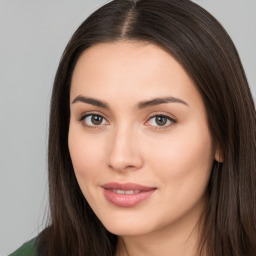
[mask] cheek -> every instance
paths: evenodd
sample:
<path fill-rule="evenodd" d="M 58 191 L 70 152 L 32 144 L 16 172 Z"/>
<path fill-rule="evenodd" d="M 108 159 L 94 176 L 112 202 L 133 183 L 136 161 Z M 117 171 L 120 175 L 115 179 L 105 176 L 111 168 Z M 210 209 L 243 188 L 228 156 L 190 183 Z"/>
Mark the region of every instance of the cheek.
<path fill-rule="evenodd" d="M 70 128 L 68 140 L 69 149 L 72 162 L 75 174 L 79 184 L 82 190 L 87 187 L 87 184 L 96 184 L 98 179 L 101 168 L 99 168 L 103 160 L 102 153 L 102 149 L 103 145 L 101 140 L 90 139 L 90 136 L 86 136 L 82 133 L 71 127 Z"/>
<path fill-rule="evenodd" d="M 208 181 L 214 158 L 214 152 L 212 144 L 211 136 L 207 128 L 202 129 L 197 125 L 192 125 L 176 131 L 174 130 L 172 135 L 164 140 L 160 140 L 159 143 L 154 143 L 154 152 L 149 153 L 149 159 L 151 159 L 152 166 L 152 170 L 157 170 L 156 175 L 165 183 L 169 182 L 173 185 L 168 187 L 182 190 L 183 186 L 185 191 L 190 187 L 196 187 L 201 182 L 203 187 Z"/>
<path fill-rule="evenodd" d="M 174 134 L 168 139 L 155 144 L 154 151 L 148 159 L 151 164 L 151 169 L 158 181 L 161 192 L 161 199 L 157 204 L 156 208 L 166 210 L 160 213 L 163 223 L 167 223 L 171 220 L 173 221 L 178 219 L 182 216 L 189 212 L 193 215 L 199 213 L 204 205 L 206 192 L 214 157 L 212 145 L 211 137 L 207 130 L 199 132 L 201 130 L 196 128 L 193 132 L 189 129 L 190 132 L 183 130 Z"/>

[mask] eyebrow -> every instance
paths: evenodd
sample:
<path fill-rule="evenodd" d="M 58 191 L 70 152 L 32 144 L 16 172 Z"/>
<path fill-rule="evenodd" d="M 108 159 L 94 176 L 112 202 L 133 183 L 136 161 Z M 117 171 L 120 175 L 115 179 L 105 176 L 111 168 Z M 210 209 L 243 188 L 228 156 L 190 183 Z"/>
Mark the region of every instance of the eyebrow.
<path fill-rule="evenodd" d="M 188 104 L 184 101 L 178 98 L 170 96 L 171 97 L 155 98 L 150 100 L 144 101 L 142 101 L 137 104 L 137 108 L 139 109 L 143 109 L 149 107 L 155 106 L 160 104 L 173 103 L 179 103 L 188 106 Z M 79 102 L 90 104 L 99 107 L 104 108 L 109 110 L 110 109 L 109 105 L 105 102 L 94 98 L 87 97 L 80 95 L 79 94 L 72 102 L 72 104 Z"/>
<path fill-rule="evenodd" d="M 157 98 L 146 101 L 143 101 L 138 103 L 138 107 L 139 109 L 143 109 L 149 107 L 150 107 L 161 104 L 172 103 L 180 103 L 185 105 L 188 106 L 188 104 L 184 101 L 178 98 L 170 96 L 170 97 Z"/>
<path fill-rule="evenodd" d="M 109 105 L 106 103 L 100 100 L 88 97 L 87 97 L 80 95 L 76 97 L 72 102 L 72 104 L 77 103 L 75 102 L 80 102 L 89 104 L 99 107 L 107 109 L 110 109 Z"/>

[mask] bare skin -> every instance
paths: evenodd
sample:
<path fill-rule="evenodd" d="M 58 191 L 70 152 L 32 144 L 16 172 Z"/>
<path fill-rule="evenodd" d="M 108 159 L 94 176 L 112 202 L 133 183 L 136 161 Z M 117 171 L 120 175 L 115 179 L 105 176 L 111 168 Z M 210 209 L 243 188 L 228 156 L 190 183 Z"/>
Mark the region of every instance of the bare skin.
<path fill-rule="evenodd" d="M 196 256 L 199 237 L 198 223 L 204 210 L 207 198 L 206 190 L 214 160 L 219 160 L 219 151 L 212 139 L 208 126 L 205 108 L 200 95 L 195 85 L 179 63 L 169 54 L 155 45 L 142 42 L 134 42 L 121 41 L 113 43 L 103 43 L 92 47 L 85 51 L 77 62 L 72 79 L 70 97 L 70 106 L 71 114 L 69 132 L 69 149 L 75 173 L 80 187 L 86 199 L 95 213 L 107 230 L 119 236 L 116 256 L 153 256 L 157 255 L 166 256 Z M 135 205 L 122 207 L 108 200 L 105 191 L 110 192 L 103 185 L 112 182 L 121 184 L 134 183 L 153 188 L 153 192 L 149 197 Z M 125 192 L 111 190 L 112 195 L 120 197 L 125 196 L 119 194 Z"/>

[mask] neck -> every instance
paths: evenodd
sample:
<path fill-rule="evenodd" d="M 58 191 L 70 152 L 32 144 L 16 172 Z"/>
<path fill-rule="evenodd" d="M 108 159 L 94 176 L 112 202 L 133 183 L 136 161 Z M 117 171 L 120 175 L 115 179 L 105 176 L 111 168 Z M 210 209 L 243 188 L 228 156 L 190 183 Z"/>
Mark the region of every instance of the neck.
<path fill-rule="evenodd" d="M 181 219 L 177 221 L 171 225 L 150 233 L 140 235 L 130 236 L 120 236 L 118 240 L 117 248 L 115 256 L 145 256 L 143 255 L 152 256 L 160 255 L 163 256 L 199 256 L 198 250 L 200 237 L 200 229 L 199 220 L 202 221 L 200 217 L 192 218 L 196 216 L 191 216 L 192 219 Z"/>
<path fill-rule="evenodd" d="M 198 256 L 197 251 L 198 246 L 197 239 L 197 233 L 194 229 L 191 234 L 183 235 L 179 235 L 174 237 L 172 236 L 164 235 L 164 238 L 160 233 L 161 231 L 157 234 L 151 236 L 147 235 L 148 236 L 132 237 L 120 237 L 118 241 L 118 247 L 116 256 L 145 256 L 143 255 L 152 256 L 160 255 L 163 256 L 170 256 L 168 255 L 177 256 Z"/>

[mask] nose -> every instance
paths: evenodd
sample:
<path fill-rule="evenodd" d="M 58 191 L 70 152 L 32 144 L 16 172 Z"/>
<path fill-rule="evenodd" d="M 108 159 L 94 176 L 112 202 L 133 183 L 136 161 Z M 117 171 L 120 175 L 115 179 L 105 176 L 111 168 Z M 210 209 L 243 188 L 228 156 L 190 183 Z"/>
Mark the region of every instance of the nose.
<path fill-rule="evenodd" d="M 114 131 L 111 139 L 110 148 L 109 160 L 108 167 L 116 171 L 121 172 L 131 170 L 136 170 L 140 169 L 143 165 L 143 159 L 139 148 L 138 139 L 136 132 L 124 125 Z"/>

